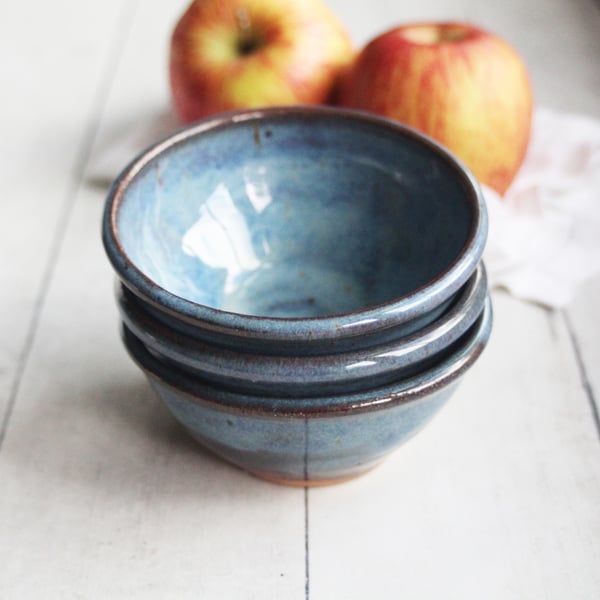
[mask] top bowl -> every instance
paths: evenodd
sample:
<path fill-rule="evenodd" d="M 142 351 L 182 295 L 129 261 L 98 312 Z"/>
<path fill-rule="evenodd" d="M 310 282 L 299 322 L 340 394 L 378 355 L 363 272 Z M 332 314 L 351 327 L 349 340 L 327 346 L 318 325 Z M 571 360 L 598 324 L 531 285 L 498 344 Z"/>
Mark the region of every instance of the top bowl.
<path fill-rule="evenodd" d="M 138 156 L 114 182 L 107 200 L 103 223 L 103 239 L 107 253 L 122 282 L 168 321 L 175 321 L 219 343 L 241 347 L 311 352 L 326 343 L 328 352 L 353 348 L 404 335 L 433 321 L 472 274 L 482 255 L 487 231 L 486 214 L 479 186 L 463 165 L 436 142 L 398 123 L 366 113 L 322 107 L 282 107 L 217 115 L 180 130 Z"/>

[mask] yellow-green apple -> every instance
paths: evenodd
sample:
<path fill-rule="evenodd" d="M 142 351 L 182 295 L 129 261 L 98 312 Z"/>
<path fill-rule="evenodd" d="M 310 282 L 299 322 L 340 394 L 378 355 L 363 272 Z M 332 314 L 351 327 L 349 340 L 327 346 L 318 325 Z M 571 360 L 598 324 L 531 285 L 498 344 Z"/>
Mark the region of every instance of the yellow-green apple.
<path fill-rule="evenodd" d="M 338 101 L 342 105 L 372 111 L 403 122 L 427 134 L 442 143 L 463 161 L 480 181 L 502 194 L 506 191 L 522 164 L 530 136 L 533 99 L 532 89 L 524 61 L 508 43 L 496 35 L 468 23 L 441 22 L 409 24 L 396 27 L 376 37 L 361 50 L 340 85 Z"/>
<path fill-rule="evenodd" d="M 273 105 L 302 104 L 320 104 L 328 101 L 338 74 L 353 61 L 355 51 L 349 35 L 330 9 L 320 0 L 195 0 L 182 15 L 171 36 L 170 55 L 170 83 L 176 112 L 185 123 L 210 114 L 227 110 Z"/>

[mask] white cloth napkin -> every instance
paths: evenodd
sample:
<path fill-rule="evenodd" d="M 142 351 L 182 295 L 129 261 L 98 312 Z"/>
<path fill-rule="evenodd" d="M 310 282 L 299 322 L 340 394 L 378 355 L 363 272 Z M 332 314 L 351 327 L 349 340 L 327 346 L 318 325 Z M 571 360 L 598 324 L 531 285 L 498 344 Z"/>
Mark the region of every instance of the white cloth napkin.
<path fill-rule="evenodd" d="M 484 188 L 490 223 L 488 242 L 484 256 L 491 287 L 503 287 L 516 297 L 554 308 L 562 307 L 570 301 L 581 283 L 600 272 L 600 121 L 587 117 L 538 108 L 535 112 L 531 140 L 526 158 L 515 180 L 502 199 L 490 188 Z M 96 154 L 88 170 L 88 180 L 103 185 L 110 183 L 127 163 L 140 151 L 178 126 L 177 118 L 168 110 L 148 121 L 140 123 L 103 146 Z"/>
<path fill-rule="evenodd" d="M 534 116 L 532 135 L 526 158 L 515 180 L 502 200 L 492 189 L 484 188 L 490 223 L 489 236 L 484 256 L 491 286 L 503 287 L 516 297 L 540 303 L 551 308 L 559 308 L 569 303 L 580 284 L 600 272 L 600 120 L 538 108 Z"/>

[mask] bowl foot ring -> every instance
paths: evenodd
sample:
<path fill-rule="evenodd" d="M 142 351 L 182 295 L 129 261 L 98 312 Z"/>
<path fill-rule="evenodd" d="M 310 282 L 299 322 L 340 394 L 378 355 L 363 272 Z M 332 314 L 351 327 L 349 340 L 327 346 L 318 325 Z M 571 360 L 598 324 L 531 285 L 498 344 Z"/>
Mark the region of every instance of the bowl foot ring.
<path fill-rule="evenodd" d="M 378 465 L 376 464 L 362 471 L 346 476 L 320 479 L 288 479 L 274 474 L 248 471 L 253 476 L 271 483 L 292 487 L 323 487 L 340 484 L 360 478 L 375 469 Z"/>

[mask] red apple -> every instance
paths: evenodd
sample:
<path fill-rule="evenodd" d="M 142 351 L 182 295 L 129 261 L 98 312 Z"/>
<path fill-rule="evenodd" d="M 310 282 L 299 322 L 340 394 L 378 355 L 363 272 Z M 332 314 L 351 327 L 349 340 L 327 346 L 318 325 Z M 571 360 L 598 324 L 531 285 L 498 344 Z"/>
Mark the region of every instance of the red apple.
<path fill-rule="evenodd" d="M 433 137 L 462 159 L 480 181 L 504 195 L 522 163 L 530 136 L 533 96 L 526 68 L 519 54 L 503 40 L 491 33 L 466 23 L 446 22 L 413 24 L 397 27 L 375 38 L 363 48 L 341 83 L 338 102 L 343 105 L 371 111 L 401 121 Z"/>
<path fill-rule="evenodd" d="M 189 122 L 210 114 L 227 110 L 271 105 L 302 104 L 320 104 L 328 101 L 338 73 L 354 59 L 354 49 L 349 36 L 335 16 L 321 0 L 195 0 L 181 17 L 171 37 L 170 58 L 170 83 L 176 111 L 183 122 Z"/>

